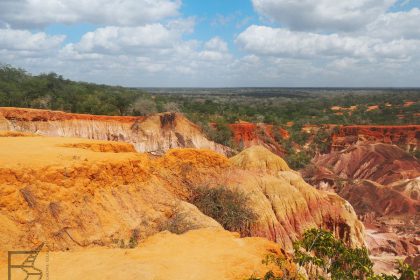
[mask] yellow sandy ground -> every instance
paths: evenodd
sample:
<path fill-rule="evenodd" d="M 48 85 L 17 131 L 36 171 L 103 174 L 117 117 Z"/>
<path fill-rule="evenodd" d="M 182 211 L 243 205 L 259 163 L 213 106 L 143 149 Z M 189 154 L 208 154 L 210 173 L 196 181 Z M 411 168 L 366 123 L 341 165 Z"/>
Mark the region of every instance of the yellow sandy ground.
<path fill-rule="evenodd" d="M 76 138 L 52 137 L 10 137 L 4 132 L 0 132 L 0 166 L 3 168 L 20 168 L 29 167 L 34 168 L 54 165 L 73 164 L 77 162 L 82 162 L 87 160 L 98 161 L 104 161 L 111 160 L 116 161 L 139 157 L 141 155 L 136 153 L 131 144 L 106 141 L 94 141 L 86 139 Z M 27 133 L 21 136 L 29 136 Z M 70 147 L 75 149 L 63 148 L 65 147 Z M 100 151 L 103 153 L 98 153 Z"/>
<path fill-rule="evenodd" d="M 134 249 L 104 248 L 92 248 L 66 252 L 48 252 L 48 279 L 59 280 L 107 279 L 120 280 L 140 279 L 145 280 L 172 280 L 176 279 L 183 280 L 200 280 L 245 279 L 253 274 L 260 275 L 270 269 L 261 262 L 265 255 L 273 251 L 278 251 L 278 245 L 263 238 L 240 238 L 235 234 L 223 230 L 211 229 L 192 230 L 182 235 L 177 235 L 166 232 L 162 232 L 147 239 Z M 47 254 L 44 252 L 37 257 L 36 267 L 44 271 L 46 277 Z M 2 280 L 7 273 L 5 264 L 0 266 L 0 274 Z"/>

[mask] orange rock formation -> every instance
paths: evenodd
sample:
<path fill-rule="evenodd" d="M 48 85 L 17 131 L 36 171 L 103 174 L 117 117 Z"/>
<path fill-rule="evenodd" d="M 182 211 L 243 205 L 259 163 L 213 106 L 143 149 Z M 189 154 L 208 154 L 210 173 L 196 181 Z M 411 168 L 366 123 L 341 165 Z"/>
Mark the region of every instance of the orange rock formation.
<path fill-rule="evenodd" d="M 189 203 L 189 197 L 197 186 L 213 187 L 223 185 L 230 188 L 239 188 L 249 196 L 251 208 L 259 217 L 244 234 L 266 237 L 283 245 L 286 250 L 291 249 L 291 242 L 300 236 L 306 229 L 321 226 L 332 230 L 338 236 L 351 245 L 363 245 L 363 228 L 350 205 L 335 194 L 319 191 L 304 182 L 300 175 L 290 170 L 280 158 L 261 147 L 250 148 L 231 160 L 210 150 L 188 149 L 173 149 L 160 158 L 133 152 L 130 144 L 74 138 L 32 137 L 21 137 L 14 135 L 14 137 L 0 137 L 0 251 L 19 248 L 24 244 L 31 248 L 42 242 L 55 245 L 56 250 L 95 246 L 116 246 L 116 242 L 123 240 L 126 245 L 133 234 L 140 240 L 166 229 L 181 232 L 201 228 L 221 229 L 220 224 Z M 264 153 L 265 157 L 254 157 Z"/>
<path fill-rule="evenodd" d="M 289 134 L 286 129 L 280 128 L 276 128 L 279 130 L 275 131 L 273 125 L 261 124 L 257 124 L 246 122 L 239 122 L 241 123 L 230 124 L 229 126 L 233 133 L 234 141 L 239 145 L 245 148 L 250 147 L 254 145 L 262 145 L 275 153 L 280 155 L 283 154 L 283 149 L 275 138 L 275 134 L 285 139 L 289 138 Z"/>

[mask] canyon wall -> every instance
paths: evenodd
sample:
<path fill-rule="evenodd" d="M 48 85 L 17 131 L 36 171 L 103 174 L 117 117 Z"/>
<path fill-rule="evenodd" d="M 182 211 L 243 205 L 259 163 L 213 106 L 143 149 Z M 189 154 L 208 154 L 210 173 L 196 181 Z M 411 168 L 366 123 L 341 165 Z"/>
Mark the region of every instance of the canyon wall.
<path fill-rule="evenodd" d="M 351 125 L 349 126 L 336 126 L 337 131 L 333 133 L 331 146 L 333 151 L 337 151 L 342 150 L 358 142 L 368 141 L 376 143 L 395 144 L 407 151 L 414 151 L 419 149 L 420 141 L 420 125 L 383 126 L 381 125 Z"/>
<path fill-rule="evenodd" d="M 229 148 L 206 139 L 199 127 L 187 120 L 182 114 L 176 113 L 164 113 L 144 117 L 122 116 L 99 116 L 67 113 L 58 111 L 54 111 L 19 108 L 12 108 L 0 107 L 0 130 L 26 132 L 49 136 L 79 137 L 83 138 L 101 140 L 110 140 L 131 143 L 140 152 L 150 152 L 156 154 L 162 154 L 169 149 L 179 147 L 204 148 L 210 149 L 222 154 L 230 154 Z"/>
<path fill-rule="evenodd" d="M 367 243 L 372 255 L 390 270 L 393 264 L 389 255 L 394 256 L 418 258 L 420 253 L 419 249 L 418 226 L 420 219 L 420 161 L 397 146 L 388 144 L 361 142 L 343 150 L 317 156 L 313 159 L 312 164 L 302 171 L 303 175 L 308 182 L 320 189 L 334 191 L 349 202 L 354 208 L 356 212 L 367 228 Z"/>

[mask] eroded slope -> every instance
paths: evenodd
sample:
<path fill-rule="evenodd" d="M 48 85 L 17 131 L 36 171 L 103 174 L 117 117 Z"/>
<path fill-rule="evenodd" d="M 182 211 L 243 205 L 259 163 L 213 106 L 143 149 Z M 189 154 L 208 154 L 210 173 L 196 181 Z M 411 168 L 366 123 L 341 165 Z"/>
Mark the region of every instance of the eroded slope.
<path fill-rule="evenodd" d="M 306 184 L 297 172 L 289 171 L 287 166 L 267 164 L 267 162 L 283 162 L 277 156 L 267 151 L 267 157 L 256 159 L 262 163 L 249 169 L 247 164 L 236 165 L 235 161 L 209 150 L 187 149 L 173 149 L 160 158 L 131 151 L 129 144 L 115 142 L 97 141 L 73 138 L 33 137 L 0 137 L 0 225 L 0 249 L 9 250 L 27 243 L 30 248 L 42 242 L 54 243 L 57 250 L 94 246 L 116 246 L 122 242 L 127 245 L 131 237 L 140 240 L 166 229 L 181 232 L 201 228 L 221 228 L 220 224 L 205 215 L 188 202 L 198 186 L 209 188 L 223 186 L 242 190 L 250 199 L 249 207 L 258 215 L 258 219 L 244 231 L 243 235 L 261 236 L 281 243 L 287 250 L 291 248 L 291 242 L 300 236 L 306 229 L 321 226 L 332 230 L 341 238 L 351 245 L 363 245 L 363 228 L 350 205 L 336 195 L 319 191 Z M 254 148 L 243 153 L 255 154 Z M 265 165 L 268 169 L 262 170 L 257 167 Z"/>

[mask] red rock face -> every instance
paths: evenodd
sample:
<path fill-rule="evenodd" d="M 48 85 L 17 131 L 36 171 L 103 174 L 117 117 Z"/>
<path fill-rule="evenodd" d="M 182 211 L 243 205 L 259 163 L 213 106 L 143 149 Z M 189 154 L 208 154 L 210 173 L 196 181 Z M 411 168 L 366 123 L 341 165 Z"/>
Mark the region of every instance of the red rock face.
<path fill-rule="evenodd" d="M 419 198 L 420 188 L 420 161 L 395 145 L 379 143 L 374 144 L 365 142 L 359 143 L 341 151 L 333 151 L 328 154 L 318 156 L 314 158 L 312 167 L 303 171 L 305 178 L 313 185 L 335 191 L 339 195 L 350 202 L 368 230 L 367 244 L 372 254 L 377 255 L 376 259 L 386 262 L 393 259 L 389 257 L 381 260 L 383 255 L 410 256 L 414 257 L 419 254 L 418 223 L 420 219 L 420 202 Z M 382 137 L 384 130 L 365 130 L 364 135 L 371 132 L 372 137 Z M 356 134 L 359 128 L 340 129 L 340 133 L 349 133 Z M 411 129 L 406 134 L 414 133 L 415 129 Z M 394 264 L 390 263 L 389 268 Z"/>
<path fill-rule="evenodd" d="M 276 137 L 280 137 L 286 139 L 290 136 L 286 129 L 280 128 L 275 132 L 273 125 L 261 124 L 257 124 L 245 122 L 230 124 L 229 126 L 232 130 L 235 143 L 246 148 L 255 145 L 261 145 L 267 148 L 276 154 L 283 155 L 283 149 L 280 144 L 276 141 Z"/>
<path fill-rule="evenodd" d="M 323 167 L 330 171 L 330 173 L 340 178 L 353 180 L 360 179 L 370 180 L 382 184 L 389 184 L 401 180 L 414 178 L 420 176 L 420 162 L 412 156 L 396 146 L 379 143 L 375 144 L 365 143 L 360 143 L 340 152 L 334 151 L 329 154 L 319 155 L 314 158 L 313 163 L 318 167 Z M 325 170 L 318 175 L 329 175 Z"/>
<path fill-rule="evenodd" d="M 406 150 L 414 150 L 419 149 L 420 141 L 420 125 L 392 126 L 380 126 L 358 125 L 354 125 L 352 126 L 338 126 L 338 132 L 333 134 L 332 139 L 332 150 L 338 151 L 346 148 L 360 141 L 371 141 L 377 143 L 394 144 L 399 146 Z"/>

